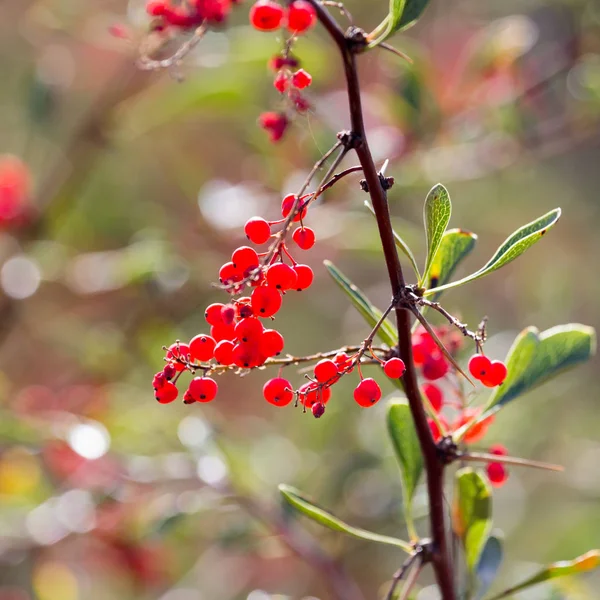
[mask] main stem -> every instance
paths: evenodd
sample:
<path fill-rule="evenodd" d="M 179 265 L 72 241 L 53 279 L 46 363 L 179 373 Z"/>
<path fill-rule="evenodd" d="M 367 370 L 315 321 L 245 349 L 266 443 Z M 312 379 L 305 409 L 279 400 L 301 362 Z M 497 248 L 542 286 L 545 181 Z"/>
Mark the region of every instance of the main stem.
<path fill-rule="evenodd" d="M 358 40 L 362 32 L 351 28 L 346 34 L 322 5 L 315 0 L 310 0 L 317 12 L 319 20 L 331 36 L 338 47 L 343 61 L 350 109 L 352 145 L 358 156 L 368 188 L 376 218 L 393 296 L 398 301 L 405 291 L 405 281 L 394 239 L 386 192 L 383 187 L 369 147 L 365 129 L 356 56 L 362 49 Z M 430 527 L 433 547 L 432 562 L 436 578 L 443 600 L 456 600 L 445 519 L 444 494 L 444 468 L 431 433 L 421 397 L 412 352 L 411 313 L 399 305 L 395 310 L 399 340 L 398 346 L 399 354 L 407 367 L 403 378 L 404 386 L 423 456 L 427 479 Z"/>

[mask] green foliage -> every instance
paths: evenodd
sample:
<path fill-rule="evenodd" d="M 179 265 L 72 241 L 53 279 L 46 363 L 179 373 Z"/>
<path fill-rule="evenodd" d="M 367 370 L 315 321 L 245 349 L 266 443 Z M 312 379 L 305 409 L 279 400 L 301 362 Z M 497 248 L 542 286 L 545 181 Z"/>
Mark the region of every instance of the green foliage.
<path fill-rule="evenodd" d="M 543 237 L 546 233 L 558 220 L 562 211 L 558 208 L 553 210 L 515 231 L 512 235 L 507 238 L 488 262 L 480 269 L 474 273 L 460 280 L 440 286 L 434 289 L 426 290 L 425 295 L 427 296 L 468 283 L 489 274 L 498 269 L 508 264 L 522 254 Z"/>
<path fill-rule="evenodd" d="M 488 539 L 484 547 L 480 558 L 476 568 L 476 576 L 478 585 L 475 600 L 482 600 L 488 590 L 496 577 L 503 559 L 503 552 L 502 539 L 492 534 Z"/>
<path fill-rule="evenodd" d="M 492 525 L 492 495 L 489 483 L 480 473 L 470 468 L 463 468 L 456 473 L 453 509 L 453 519 L 455 532 L 462 541 L 464 547 L 467 565 L 471 574 L 475 573 L 483 551 L 488 539 Z"/>
<path fill-rule="evenodd" d="M 279 486 L 279 490 L 284 498 L 292 507 L 312 520 L 331 530 L 345 533 L 354 537 L 365 540 L 397 547 L 408 553 L 412 553 L 412 546 L 408 542 L 388 536 L 378 534 L 354 527 L 344 522 L 325 510 L 317 506 L 304 497 L 301 492 L 292 487 L 283 484 Z"/>
<path fill-rule="evenodd" d="M 324 264 L 332 278 L 350 299 L 352 303 L 370 326 L 374 327 L 381 317 L 383 313 L 372 304 L 361 290 L 354 284 L 334 265 L 330 261 L 326 260 Z M 384 322 L 377 332 L 378 337 L 385 343 L 391 347 L 397 344 L 397 335 L 390 323 Z"/>
<path fill-rule="evenodd" d="M 450 220 L 452 208 L 450 198 L 447 190 L 443 185 L 438 184 L 429 191 L 424 206 L 424 219 L 427 249 L 427 257 L 423 275 L 419 283 L 421 286 L 423 282 L 428 280 L 431 268 L 440 246 Z"/>
<path fill-rule="evenodd" d="M 399 31 L 405 30 L 415 24 L 422 14 L 430 0 L 390 0 L 390 4 L 389 13 L 381 24 L 368 36 L 372 39 L 376 37 L 375 41 L 371 42 L 370 46 L 373 47 L 383 42 L 392 35 Z M 379 37 L 376 36 L 383 32 Z"/>
<path fill-rule="evenodd" d="M 570 561 L 563 561 L 550 564 L 523 582 L 489 599 L 492 600 L 498 600 L 509 597 L 518 592 L 530 587 L 556 578 L 587 572 L 596 569 L 600 564 L 600 550 L 593 550 Z"/>
<path fill-rule="evenodd" d="M 394 447 L 395 453 L 400 465 L 403 490 L 403 497 L 405 509 L 405 516 L 410 534 L 414 535 L 414 527 L 412 517 L 412 502 L 416 488 L 423 471 L 423 458 L 410 409 L 406 401 L 394 401 L 388 406 L 387 417 L 387 423 L 388 431 Z"/>

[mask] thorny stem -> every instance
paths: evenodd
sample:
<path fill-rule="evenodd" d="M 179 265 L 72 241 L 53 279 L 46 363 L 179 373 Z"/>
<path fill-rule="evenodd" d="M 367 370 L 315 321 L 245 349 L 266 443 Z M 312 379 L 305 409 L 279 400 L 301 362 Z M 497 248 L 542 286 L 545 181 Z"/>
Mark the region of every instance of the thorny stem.
<path fill-rule="evenodd" d="M 356 152 L 364 173 L 376 218 L 392 291 L 393 298 L 401 298 L 407 290 L 394 238 L 387 201 L 387 196 L 374 163 L 366 136 L 356 58 L 356 54 L 366 49 L 367 42 L 364 31 L 351 27 L 346 34 L 335 20 L 317 0 L 309 0 L 316 10 L 319 20 L 337 46 L 343 62 L 350 110 L 352 147 Z M 444 484 L 444 466 L 438 455 L 436 446 L 429 427 L 418 384 L 412 353 L 411 324 L 411 313 L 399 305 L 396 309 L 396 318 L 399 338 L 398 351 L 406 366 L 404 386 L 424 460 L 427 480 L 432 547 L 431 557 L 436 579 L 443 600 L 456 600 L 445 519 Z"/>

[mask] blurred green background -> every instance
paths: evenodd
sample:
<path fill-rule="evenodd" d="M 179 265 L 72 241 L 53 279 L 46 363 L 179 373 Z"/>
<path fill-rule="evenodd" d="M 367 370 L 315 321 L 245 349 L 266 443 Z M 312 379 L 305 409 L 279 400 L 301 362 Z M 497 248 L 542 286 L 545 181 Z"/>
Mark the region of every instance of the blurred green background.
<path fill-rule="evenodd" d="M 351 400 L 352 381 L 340 383 L 322 420 L 292 408 L 276 409 L 262 400 L 263 372 L 219 378 L 220 397 L 209 406 L 156 405 L 150 379 L 162 367 L 163 345 L 204 331 L 203 307 L 224 297 L 211 284 L 232 249 L 243 242 L 242 224 L 255 213 L 276 219 L 282 194 L 292 192 L 348 121 L 340 64 L 333 47 L 318 29 L 300 40 L 296 52 L 315 79 L 308 95 L 314 108 L 275 146 L 255 124 L 259 113 L 278 106 L 267 61 L 281 47 L 276 35 L 255 33 L 247 24 L 248 3 L 237 8 L 226 29 L 209 33 L 178 71 L 182 78 L 135 69 L 136 48 L 148 27 L 142 0 L 5 0 L 0 3 L 0 152 L 19 157 L 31 169 L 32 191 L 25 218 L 0 225 L 0 600 L 158 599 L 165 600 L 332 599 L 332 579 L 354 580 L 366 598 L 381 598 L 403 557 L 394 551 L 321 530 L 283 510 L 276 488 L 280 481 L 298 486 L 348 521 L 379 532 L 405 537 L 398 471 L 384 432 L 384 402 L 365 412 Z M 396 225 L 423 261 L 422 202 L 431 184 L 442 181 L 455 202 L 451 226 L 477 231 L 480 243 L 462 273 L 478 268 L 511 230 L 559 205 L 564 217 L 544 242 L 498 274 L 447 294 L 444 305 L 473 325 L 490 316 L 489 354 L 502 358 L 516 333 L 528 324 L 543 328 L 572 321 L 599 326 L 600 124 L 600 5 L 593 0 L 432 0 L 421 23 L 392 41 L 415 60 L 412 66 L 391 54 L 376 50 L 360 59 L 369 136 L 378 162 L 390 158 L 388 173 L 397 179 L 389 198 Z M 566 465 L 565 474 L 512 469 L 508 484 L 495 494 L 495 525 L 505 533 L 507 556 L 497 589 L 508 586 L 543 562 L 571 558 L 600 544 L 600 446 L 596 362 L 534 392 L 499 415 L 488 439 L 504 443 L 512 454 Z M 308 216 L 319 243 L 302 257 L 317 272 L 314 288 L 288 298 L 276 321 L 291 354 L 302 355 L 360 342 L 369 331 L 321 267 L 324 258 L 333 260 L 382 307 L 390 294 L 376 232 L 355 176 L 336 186 Z M 522 599 L 600 599 L 600 576 L 594 575 L 521 594 Z M 387 1 L 347 0 L 356 22 L 369 31 L 384 17 Z M 133 41 L 118 39 L 109 31 L 116 23 L 128 27 Z M 417 512 L 424 516 L 425 498 L 421 494 Z M 437 597 L 425 588 L 419 600 Z"/>

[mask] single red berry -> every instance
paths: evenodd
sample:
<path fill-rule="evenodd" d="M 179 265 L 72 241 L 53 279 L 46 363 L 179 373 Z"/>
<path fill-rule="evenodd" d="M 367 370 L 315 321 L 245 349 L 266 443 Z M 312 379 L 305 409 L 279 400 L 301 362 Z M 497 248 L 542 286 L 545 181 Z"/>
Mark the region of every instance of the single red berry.
<path fill-rule="evenodd" d="M 315 403 L 319 403 L 326 404 L 329 400 L 331 396 L 331 391 L 329 387 L 324 387 L 320 384 L 312 382 L 308 382 L 300 387 L 298 390 L 298 398 L 301 403 L 308 408 L 312 408 Z"/>
<path fill-rule="evenodd" d="M 239 270 L 233 262 L 230 262 L 223 264 L 219 271 L 219 280 L 223 285 L 227 285 L 233 283 L 239 282 L 243 277 L 241 270 Z"/>
<path fill-rule="evenodd" d="M 291 31 L 297 33 L 301 33 L 309 29 L 316 23 L 317 15 L 313 5 L 304 0 L 295 0 L 290 6 L 288 11 L 287 28 Z"/>
<path fill-rule="evenodd" d="M 289 194 L 282 199 L 281 212 L 283 217 L 287 218 L 296 203 L 297 196 L 293 194 Z M 304 206 L 301 211 L 298 210 L 304 201 L 307 196 L 302 196 L 299 200 L 296 207 L 296 213 L 293 218 L 293 222 L 297 222 L 306 217 L 307 212 L 308 208 Z"/>
<path fill-rule="evenodd" d="M 259 265 L 259 257 L 254 249 L 248 246 L 242 246 L 235 250 L 232 255 L 232 262 L 238 271 L 244 271 L 255 268 Z"/>
<path fill-rule="evenodd" d="M 281 26 L 285 14 L 283 8 L 277 3 L 270 0 L 258 0 L 250 10 L 250 22 L 253 27 L 260 31 L 273 31 L 277 29 Z"/>
<path fill-rule="evenodd" d="M 292 56 L 288 56 L 274 55 L 269 61 L 269 68 L 274 71 L 278 71 L 284 67 L 297 68 L 300 64 L 298 59 Z"/>
<path fill-rule="evenodd" d="M 481 378 L 481 382 L 487 387 L 495 387 L 502 384 L 506 378 L 507 374 L 507 369 L 505 364 L 501 361 L 491 361 L 488 371 L 485 376 Z"/>
<path fill-rule="evenodd" d="M 278 331 L 271 329 L 265 329 L 263 332 L 259 342 L 259 346 L 261 353 L 268 357 L 279 355 L 282 351 L 284 347 L 284 338 Z"/>
<path fill-rule="evenodd" d="M 325 405 L 319 402 L 314 404 L 313 404 L 311 408 L 312 413 L 315 418 L 319 418 L 322 417 L 325 412 Z"/>
<path fill-rule="evenodd" d="M 271 235 L 271 228 L 267 221 L 259 217 L 253 217 L 247 221 L 244 228 L 245 233 L 248 239 L 254 244 L 261 245 L 267 242 Z"/>
<path fill-rule="evenodd" d="M 371 378 L 362 379 L 354 391 L 354 400 L 362 407 L 369 407 L 378 402 L 381 397 L 381 389 L 375 380 Z"/>
<path fill-rule="evenodd" d="M 343 373 L 351 373 L 354 368 L 351 368 L 352 362 L 352 358 L 348 356 L 345 352 L 339 352 L 334 357 L 333 361 L 336 365 L 338 369 L 338 372 Z"/>
<path fill-rule="evenodd" d="M 166 356 L 167 359 L 171 361 L 174 367 L 177 371 L 183 371 L 185 368 L 184 364 L 181 363 L 180 360 L 187 361 L 190 354 L 190 350 L 189 345 L 177 342 L 169 346 Z"/>
<path fill-rule="evenodd" d="M 271 142 L 277 142 L 282 138 L 289 124 L 289 120 L 285 114 L 276 112 L 265 112 L 260 115 L 259 120 L 259 124 L 264 130 L 268 132 Z"/>
<path fill-rule="evenodd" d="M 292 237 L 293 241 L 297 244 L 299 248 L 303 250 L 307 250 L 313 247 L 315 243 L 315 235 L 314 231 L 310 228 L 306 227 L 298 227 L 293 233 Z"/>
<path fill-rule="evenodd" d="M 190 353 L 193 359 L 202 362 L 211 360 L 214 355 L 214 351 L 216 344 L 215 340 L 210 336 L 201 334 L 194 337 L 190 342 Z"/>
<path fill-rule="evenodd" d="M 183 399 L 183 403 L 187 405 L 188 405 L 192 404 L 196 402 L 196 400 L 188 389 L 184 394 Z"/>
<path fill-rule="evenodd" d="M 241 368 L 253 368 L 261 364 L 261 357 L 259 353 L 258 345 L 254 344 L 245 344 L 239 343 L 234 345 L 232 352 L 233 364 Z"/>
<path fill-rule="evenodd" d="M 422 390 L 425 395 L 429 401 L 433 409 L 436 413 L 440 411 L 443 405 L 443 394 L 440 388 L 434 384 L 428 383 L 422 386 Z"/>
<path fill-rule="evenodd" d="M 222 365 L 228 366 L 233 364 L 233 354 L 234 343 L 229 340 L 222 340 L 216 344 L 214 351 L 214 357 L 217 362 Z"/>
<path fill-rule="evenodd" d="M 422 366 L 422 373 L 424 378 L 432 381 L 437 380 L 445 376 L 449 370 L 449 365 L 444 356 L 440 353 L 435 353 L 428 356 Z"/>
<path fill-rule="evenodd" d="M 210 335 L 217 343 L 224 340 L 231 340 L 235 339 L 235 326 L 232 324 L 228 325 L 222 324 L 211 326 Z"/>
<path fill-rule="evenodd" d="M 258 318 L 252 317 L 241 320 L 235 327 L 235 335 L 238 341 L 242 343 L 250 343 L 257 344 L 262 335 L 264 330 L 263 326 Z"/>
<path fill-rule="evenodd" d="M 293 268 L 283 263 L 276 263 L 269 267 L 266 274 L 267 283 L 271 286 L 283 291 L 295 288 L 297 284 L 297 274 Z"/>
<path fill-rule="evenodd" d="M 163 0 L 154 0 L 147 3 L 146 8 L 146 12 L 151 16 L 163 16 L 167 10 L 167 6 Z"/>
<path fill-rule="evenodd" d="M 468 365 L 468 369 L 472 376 L 476 379 L 481 380 L 487 376 L 489 372 L 491 365 L 491 361 L 485 355 L 479 354 L 474 354 L 470 359 Z"/>
<path fill-rule="evenodd" d="M 426 332 L 414 334 L 412 342 L 413 346 L 413 358 L 415 365 L 422 366 L 431 354 L 439 354 L 439 350 L 435 342 L 430 334 Z"/>
<path fill-rule="evenodd" d="M 329 382 L 339 376 L 338 367 L 334 361 L 329 359 L 323 359 L 316 364 L 314 368 L 314 374 L 315 378 L 318 382 L 323 383 Z"/>
<path fill-rule="evenodd" d="M 500 456 L 506 456 L 508 453 L 506 447 L 500 444 L 494 444 L 496 445 L 492 445 L 489 449 L 489 453 L 492 454 Z"/>
<path fill-rule="evenodd" d="M 198 402 L 210 402 L 216 397 L 218 390 L 218 385 L 211 377 L 196 377 L 190 382 L 188 390 L 193 398 Z"/>
<path fill-rule="evenodd" d="M 277 377 L 266 382 L 263 388 L 263 397 L 270 403 L 277 406 L 284 406 L 288 404 L 292 401 L 294 396 L 293 389 L 289 381 L 281 377 Z"/>
<path fill-rule="evenodd" d="M 502 463 L 496 463 L 492 462 L 487 464 L 486 470 L 488 478 L 493 487 L 501 487 L 507 481 L 508 477 L 508 471 Z"/>
<path fill-rule="evenodd" d="M 298 89 L 303 89 L 311 85 L 312 81 L 312 76 L 308 72 L 303 69 L 296 71 L 292 76 L 292 84 Z"/>
<path fill-rule="evenodd" d="M 167 383 L 167 379 L 163 371 L 160 371 L 154 375 L 152 384 L 155 391 L 160 389 Z"/>
<path fill-rule="evenodd" d="M 165 378 L 170 381 L 170 380 L 174 378 L 177 372 L 176 368 L 171 364 L 166 364 L 162 372 L 163 372 Z"/>
<path fill-rule="evenodd" d="M 284 71 L 279 71 L 275 77 L 273 84 L 279 93 L 283 94 L 288 87 L 289 83 L 289 78 L 288 74 Z"/>
<path fill-rule="evenodd" d="M 281 307 L 282 301 L 281 295 L 277 289 L 268 285 L 264 285 L 254 289 L 251 295 L 252 308 L 255 315 L 264 318 L 270 317 L 277 313 Z"/>
<path fill-rule="evenodd" d="M 309 266 L 300 264 L 296 264 L 293 268 L 297 275 L 296 288 L 297 291 L 301 291 L 308 288 L 312 283 L 314 278 L 314 274 L 312 270 Z"/>
<path fill-rule="evenodd" d="M 236 307 L 236 315 L 238 319 L 244 319 L 253 316 L 253 311 L 251 305 L 251 298 L 247 296 L 245 297 L 240 297 L 236 302 L 235 309 Z"/>
<path fill-rule="evenodd" d="M 155 392 L 155 397 L 158 402 L 162 404 L 167 404 L 173 402 L 177 398 L 178 394 L 178 390 L 176 386 L 171 382 L 166 382 L 162 387 Z"/>
<path fill-rule="evenodd" d="M 492 424 L 495 419 L 495 415 L 491 415 L 470 428 L 464 438 L 464 442 L 468 444 L 476 443 L 482 440 L 486 435 L 490 425 Z M 479 417 L 481 413 L 481 409 L 477 408 L 466 408 L 463 412 L 456 423 L 453 426 L 453 431 L 464 425 L 471 422 Z"/>
<path fill-rule="evenodd" d="M 208 324 L 213 325 L 217 325 L 222 324 L 221 312 L 224 306 L 223 304 L 219 303 L 215 303 L 208 306 L 205 312 L 205 318 Z"/>
<path fill-rule="evenodd" d="M 442 438 L 442 433 L 439 428 L 436 422 L 432 419 L 428 419 L 428 422 L 434 441 L 437 442 Z M 446 431 L 448 430 L 448 424 L 444 418 L 440 415 L 438 415 L 438 419 Z"/>
<path fill-rule="evenodd" d="M 221 314 L 221 323 L 225 325 L 230 325 L 234 323 L 237 312 L 235 306 L 231 305 L 232 304 L 228 304 L 222 307 Z"/>
<path fill-rule="evenodd" d="M 384 372 L 389 378 L 396 379 L 402 377 L 406 369 L 404 362 L 399 358 L 395 357 L 386 361 L 383 366 Z"/>
<path fill-rule="evenodd" d="M 295 109 L 300 113 L 304 113 L 308 111 L 311 107 L 310 103 L 298 90 L 294 89 L 290 91 L 289 97 L 293 101 Z"/>

